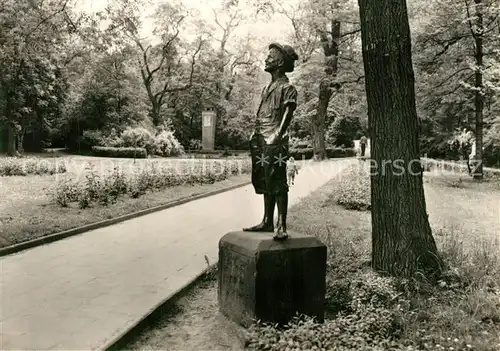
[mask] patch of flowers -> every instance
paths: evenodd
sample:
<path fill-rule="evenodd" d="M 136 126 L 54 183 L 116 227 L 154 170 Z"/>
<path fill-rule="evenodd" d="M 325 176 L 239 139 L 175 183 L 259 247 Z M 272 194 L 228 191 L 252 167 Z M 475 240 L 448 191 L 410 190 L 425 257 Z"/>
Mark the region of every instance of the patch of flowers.
<path fill-rule="evenodd" d="M 298 316 L 281 329 L 279 326 L 262 323 L 255 323 L 249 330 L 247 342 L 249 348 L 256 350 L 395 350 L 411 349 L 397 342 L 401 332 L 400 316 L 403 311 L 403 305 L 398 304 L 399 296 L 391 280 L 368 271 L 364 272 L 359 271 L 351 277 L 337 282 L 345 288 L 336 290 L 343 295 L 341 299 L 346 301 L 343 311 L 339 311 L 333 319 L 326 319 L 324 323 L 318 323 L 312 318 L 305 316 Z"/>
<path fill-rule="evenodd" d="M 371 190 L 369 169 L 363 164 L 361 165 L 357 164 L 355 165 L 351 165 L 338 175 L 340 181 L 336 183 L 336 188 L 332 195 L 332 200 L 336 203 L 350 210 L 371 210 Z"/>
<path fill-rule="evenodd" d="M 65 179 L 57 183 L 52 192 L 53 201 L 61 207 L 66 207 L 75 202 L 82 209 L 87 208 L 93 204 L 105 206 L 116 202 L 120 196 L 129 196 L 133 198 L 138 198 L 149 191 L 159 191 L 167 188 L 184 185 L 209 184 L 224 180 L 235 175 L 251 173 L 251 164 L 249 160 L 241 160 L 237 162 L 231 162 L 207 164 L 200 162 L 193 162 L 190 167 L 185 167 L 181 170 L 170 167 L 162 167 L 156 162 L 147 164 L 145 168 L 137 168 L 135 172 L 126 173 L 116 166 L 110 174 L 100 175 L 91 165 L 87 170 L 84 181 Z"/>

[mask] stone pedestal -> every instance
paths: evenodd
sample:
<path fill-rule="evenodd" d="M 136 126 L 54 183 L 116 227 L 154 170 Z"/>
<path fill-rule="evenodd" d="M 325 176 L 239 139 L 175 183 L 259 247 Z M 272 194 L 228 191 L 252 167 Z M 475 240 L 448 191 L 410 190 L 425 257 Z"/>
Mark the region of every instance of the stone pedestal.
<path fill-rule="evenodd" d="M 237 323 L 247 327 L 256 319 L 267 322 L 285 324 L 289 321 L 298 313 L 315 317 L 318 322 L 324 322 L 324 301 L 326 285 L 325 281 L 327 248 L 322 242 L 313 237 L 297 233 L 289 232 L 289 238 L 283 241 L 273 240 L 273 233 L 255 233 L 239 231 L 229 233 L 222 237 L 219 243 L 219 251 L 218 272 L 219 276 L 218 297 L 219 308 L 222 314 Z"/>

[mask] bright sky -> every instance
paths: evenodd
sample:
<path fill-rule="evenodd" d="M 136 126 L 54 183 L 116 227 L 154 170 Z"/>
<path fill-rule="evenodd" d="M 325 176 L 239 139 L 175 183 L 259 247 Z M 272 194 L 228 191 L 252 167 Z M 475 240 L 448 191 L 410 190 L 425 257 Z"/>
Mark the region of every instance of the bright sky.
<path fill-rule="evenodd" d="M 270 20 L 265 20 L 253 21 L 252 23 L 240 26 L 231 39 L 235 40 L 239 37 L 245 37 L 248 33 L 252 33 L 258 40 L 259 44 L 263 46 L 263 49 L 267 49 L 267 44 L 275 41 L 282 42 L 286 42 L 288 36 L 291 31 L 291 25 L 286 17 L 280 15 L 276 15 Z M 188 8 L 197 9 L 202 16 L 206 18 L 209 23 L 213 23 L 213 13 L 209 6 L 216 8 L 220 8 L 221 0 L 181 0 Z M 95 12 L 103 10 L 107 6 L 108 0 L 78 0 L 78 8 L 87 12 Z M 144 21 L 143 36 L 151 36 L 153 27 L 152 21 Z M 156 4 L 169 0 L 150 0 L 154 5 L 150 5 L 148 13 L 144 13 L 144 18 L 154 10 Z M 286 0 L 289 2 L 295 2 L 301 0 Z"/>

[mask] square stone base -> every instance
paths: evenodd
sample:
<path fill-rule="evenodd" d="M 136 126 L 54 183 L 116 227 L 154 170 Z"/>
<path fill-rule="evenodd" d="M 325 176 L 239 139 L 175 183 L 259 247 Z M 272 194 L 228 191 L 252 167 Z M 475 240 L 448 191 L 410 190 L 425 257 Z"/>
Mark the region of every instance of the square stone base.
<path fill-rule="evenodd" d="M 288 239 L 281 241 L 273 240 L 273 233 L 257 233 L 238 231 L 226 234 L 219 242 L 219 251 L 218 272 L 219 276 L 218 297 L 219 306 L 221 313 L 235 322 L 247 327 L 256 319 L 266 322 L 286 324 L 298 313 L 315 317 L 318 322 L 324 322 L 324 301 L 326 286 L 325 282 L 327 249 L 323 243 L 314 237 L 297 233 L 289 233 Z"/>

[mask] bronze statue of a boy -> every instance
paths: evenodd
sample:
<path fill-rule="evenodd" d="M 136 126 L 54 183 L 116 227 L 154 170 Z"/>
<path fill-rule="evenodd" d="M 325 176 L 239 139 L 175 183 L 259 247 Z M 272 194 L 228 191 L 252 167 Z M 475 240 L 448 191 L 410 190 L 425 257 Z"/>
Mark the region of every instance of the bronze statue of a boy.
<path fill-rule="evenodd" d="M 252 181 L 256 194 L 262 194 L 264 198 L 264 217 L 260 224 L 242 230 L 252 232 L 275 232 L 274 239 L 287 239 L 286 221 L 288 204 L 288 188 L 286 170 L 289 148 L 289 137 L 287 131 L 297 104 L 297 90 L 290 82 L 285 73 L 293 71 L 298 56 L 291 46 L 274 43 L 269 46 L 269 53 L 265 61 L 265 69 L 272 77 L 271 82 L 262 92 L 260 105 L 258 109 L 255 128 L 254 132 L 250 138 L 250 148 L 252 159 Z M 278 217 L 276 230 L 274 226 L 274 208 L 277 203 Z"/>

